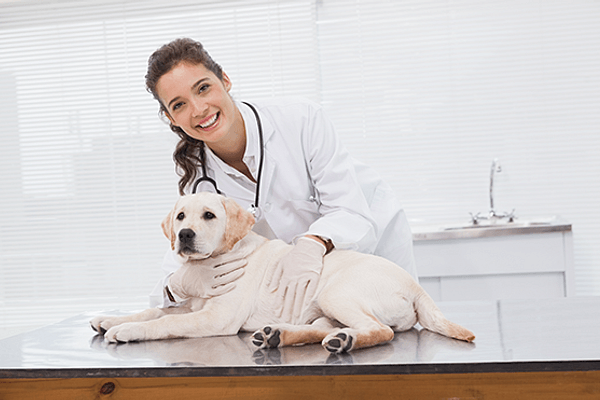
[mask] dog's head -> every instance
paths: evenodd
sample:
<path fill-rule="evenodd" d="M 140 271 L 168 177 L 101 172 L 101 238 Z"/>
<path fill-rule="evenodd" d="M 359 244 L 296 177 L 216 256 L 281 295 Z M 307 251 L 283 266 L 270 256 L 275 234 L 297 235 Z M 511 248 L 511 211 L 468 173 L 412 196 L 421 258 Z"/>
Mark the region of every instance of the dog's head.
<path fill-rule="evenodd" d="M 240 207 L 235 201 L 216 194 L 202 192 L 195 194 L 181 197 L 173 209 L 162 222 L 162 228 L 165 235 L 171 242 L 171 247 L 182 259 L 203 259 L 225 253 L 232 249 L 235 244 L 249 233 L 255 221 L 252 215 Z"/>

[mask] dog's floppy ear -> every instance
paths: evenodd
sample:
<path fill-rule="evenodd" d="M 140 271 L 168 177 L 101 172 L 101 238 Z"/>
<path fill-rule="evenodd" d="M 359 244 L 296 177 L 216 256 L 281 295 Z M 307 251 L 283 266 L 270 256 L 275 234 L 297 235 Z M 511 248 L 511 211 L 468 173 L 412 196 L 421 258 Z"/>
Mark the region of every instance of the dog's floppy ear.
<path fill-rule="evenodd" d="M 171 249 L 175 251 L 175 234 L 173 230 L 173 216 L 175 209 L 174 207 L 169 213 L 163 220 L 161 224 L 162 229 L 165 236 L 170 240 L 171 244 Z"/>
<path fill-rule="evenodd" d="M 244 210 L 236 201 L 224 197 L 222 201 L 226 212 L 226 216 L 227 220 L 224 238 L 224 246 L 226 251 L 231 250 L 236 243 L 248 234 L 255 223 L 255 220 L 251 213 Z"/>

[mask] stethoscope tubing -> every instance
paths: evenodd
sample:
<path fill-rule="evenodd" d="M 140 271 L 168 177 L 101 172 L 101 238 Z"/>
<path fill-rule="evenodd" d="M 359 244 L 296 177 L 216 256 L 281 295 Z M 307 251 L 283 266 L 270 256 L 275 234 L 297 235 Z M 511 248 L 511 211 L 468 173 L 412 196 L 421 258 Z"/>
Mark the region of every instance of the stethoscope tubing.
<path fill-rule="evenodd" d="M 255 115 L 258 129 L 259 136 L 260 154 L 259 166 L 256 184 L 255 200 L 253 205 L 251 206 L 252 210 L 258 210 L 259 206 L 259 199 L 260 185 L 261 181 L 264 162 L 264 140 L 263 136 L 262 123 L 259 115 L 255 107 L 249 103 L 243 102 L 245 104 L 249 106 Z M 256 212 L 253 213 L 256 214 Z"/>

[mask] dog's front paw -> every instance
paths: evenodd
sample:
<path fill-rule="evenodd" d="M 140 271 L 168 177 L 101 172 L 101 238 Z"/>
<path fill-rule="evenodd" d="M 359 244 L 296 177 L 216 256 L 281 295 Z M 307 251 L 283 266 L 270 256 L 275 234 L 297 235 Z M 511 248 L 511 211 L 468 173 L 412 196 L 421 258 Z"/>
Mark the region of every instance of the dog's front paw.
<path fill-rule="evenodd" d="M 109 329 L 104 335 L 105 340 L 112 343 L 123 342 L 131 342 L 143 340 L 147 339 L 146 335 L 145 330 L 142 323 L 125 323 L 120 325 L 115 326 Z"/>
<path fill-rule="evenodd" d="M 102 335 L 106 334 L 106 328 L 105 330 L 102 326 L 102 321 L 104 317 L 98 316 L 90 320 L 90 325 L 92 329 Z"/>
<path fill-rule="evenodd" d="M 331 353 L 336 354 L 344 353 L 352 349 L 353 343 L 355 342 L 354 338 L 349 332 L 340 331 L 339 332 L 328 335 L 322 342 L 323 347 Z"/>
<path fill-rule="evenodd" d="M 102 335 L 103 335 L 111 328 L 119 324 L 118 317 L 104 316 L 97 316 L 90 321 L 91 328 L 95 331 Z"/>
<path fill-rule="evenodd" d="M 255 332 L 252 336 L 252 343 L 258 347 L 262 349 L 267 348 L 276 348 L 280 346 L 281 341 L 280 337 L 281 333 L 279 329 L 267 326 Z"/>

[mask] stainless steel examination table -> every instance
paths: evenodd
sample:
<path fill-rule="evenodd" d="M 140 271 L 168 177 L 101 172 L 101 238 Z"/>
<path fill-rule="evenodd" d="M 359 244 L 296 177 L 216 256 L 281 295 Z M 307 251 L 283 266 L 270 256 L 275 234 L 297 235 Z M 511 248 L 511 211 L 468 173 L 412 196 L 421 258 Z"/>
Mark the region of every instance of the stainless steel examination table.
<path fill-rule="evenodd" d="M 0 399 L 165 399 L 201 398 L 206 399 L 309 399 L 354 398 L 377 399 L 399 398 L 416 399 L 600 399 L 600 297 L 574 297 L 557 299 L 438 303 L 448 318 L 472 330 L 477 336 L 475 344 L 463 343 L 419 328 L 397 334 L 391 343 L 373 348 L 355 351 L 342 356 L 332 356 L 318 344 L 258 352 L 249 341 L 249 334 L 243 333 L 237 336 L 196 339 L 180 339 L 109 345 L 89 327 L 88 320 L 99 312 L 75 316 L 60 323 L 0 341 Z"/>

